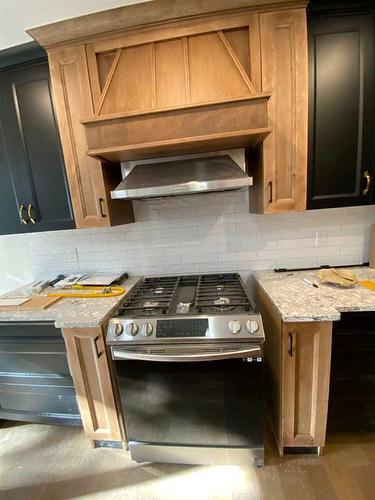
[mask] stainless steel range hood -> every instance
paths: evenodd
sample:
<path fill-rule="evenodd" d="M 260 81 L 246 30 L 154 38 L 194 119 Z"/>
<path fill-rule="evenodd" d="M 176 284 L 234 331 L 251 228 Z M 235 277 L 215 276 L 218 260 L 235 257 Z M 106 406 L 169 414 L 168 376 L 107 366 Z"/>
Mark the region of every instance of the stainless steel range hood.
<path fill-rule="evenodd" d="M 128 162 L 124 169 L 124 179 L 116 189 L 110 193 L 113 199 L 137 199 L 190 194 L 237 189 L 252 185 L 252 178 L 247 175 L 245 168 L 241 168 L 233 158 L 236 156 L 225 152 L 196 155 L 189 155 L 189 157 L 179 157 L 154 160 L 148 160 L 144 162 Z M 242 161 L 244 166 L 244 153 Z"/>

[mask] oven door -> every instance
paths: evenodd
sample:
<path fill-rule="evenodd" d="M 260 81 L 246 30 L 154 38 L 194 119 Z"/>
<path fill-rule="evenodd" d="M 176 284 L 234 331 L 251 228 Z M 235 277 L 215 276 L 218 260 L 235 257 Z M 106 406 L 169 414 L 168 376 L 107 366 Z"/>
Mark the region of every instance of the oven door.
<path fill-rule="evenodd" d="M 115 359 L 123 410 L 132 458 L 137 461 L 201 464 L 251 464 L 262 465 L 264 457 L 263 436 L 263 425 L 262 351 L 259 346 L 238 344 L 234 345 L 210 346 L 206 344 L 186 346 L 167 345 L 146 348 L 112 347 L 112 354 Z"/>

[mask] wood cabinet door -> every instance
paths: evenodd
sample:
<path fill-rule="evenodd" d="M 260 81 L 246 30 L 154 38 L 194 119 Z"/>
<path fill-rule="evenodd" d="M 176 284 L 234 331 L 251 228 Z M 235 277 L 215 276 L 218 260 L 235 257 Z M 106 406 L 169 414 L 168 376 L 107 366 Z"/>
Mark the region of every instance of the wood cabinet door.
<path fill-rule="evenodd" d="M 6 220 L 0 224 L 0 232 L 24 232 L 66 229 L 74 227 L 74 221 L 70 203 L 69 191 L 67 185 L 59 135 L 54 114 L 51 97 L 48 63 L 44 60 L 3 70 L 0 77 L 0 93 L 2 102 L 1 125 L 3 132 L 3 145 L 7 160 L 4 155 L 1 175 L 4 183 L 4 199 L 0 202 L 2 206 L 1 215 Z M 28 224 L 21 224 L 19 208 L 22 204 L 25 208 L 21 216 Z M 6 200 L 10 195 L 14 195 L 13 204 Z"/>
<path fill-rule="evenodd" d="M 64 329 L 63 334 L 67 350 L 69 364 L 75 387 L 82 420 L 86 435 L 89 439 L 102 440 L 111 440 L 118 441 L 122 440 L 118 413 L 116 408 L 114 388 L 111 377 L 110 361 L 107 355 L 104 333 L 101 328 L 78 328 L 76 329 Z"/>
<path fill-rule="evenodd" d="M 272 131 L 263 143 L 263 213 L 274 213 L 288 211 L 300 211 L 306 209 L 307 146 L 307 42 L 305 8 L 260 14 L 260 21 L 262 70 L 262 91 L 271 93 L 269 104 L 269 125 Z"/>
<path fill-rule="evenodd" d="M 332 322 L 308 322 L 306 323 L 283 323 L 282 330 L 282 439 L 283 447 L 315 447 L 324 446 L 325 441 L 329 388 L 332 334 Z"/>
<path fill-rule="evenodd" d="M 109 226 L 120 223 L 133 222 L 133 212 L 131 202 L 124 200 L 111 200 L 109 191 L 122 181 L 120 165 L 104 165 L 99 161 L 86 155 L 87 145 L 85 129 L 81 122 L 82 117 L 92 114 L 93 110 L 86 58 L 85 46 L 80 46 L 49 52 L 49 59 L 55 107 L 59 126 L 68 180 L 77 228 Z"/>
<path fill-rule="evenodd" d="M 374 19 L 372 15 L 340 16 L 329 15 L 325 17 L 311 17 L 308 22 L 309 52 L 309 163 L 308 208 L 325 208 L 367 204 L 371 203 L 371 192 L 373 188 L 374 108 Z"/>

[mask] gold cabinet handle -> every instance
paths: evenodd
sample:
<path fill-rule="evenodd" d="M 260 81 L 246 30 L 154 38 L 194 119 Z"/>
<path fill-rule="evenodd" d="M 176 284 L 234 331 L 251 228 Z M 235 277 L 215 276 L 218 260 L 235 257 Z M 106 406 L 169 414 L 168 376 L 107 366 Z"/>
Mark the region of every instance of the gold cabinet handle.
<path fill-rule="evenodd" d="M 32 213 L 31 212 L 33 208 L 31 203 L 30 205 L 29 203 L 28 208 L 27 212 L 28 216 L 28 217 L 32 224 L 36 224 L 36 219 L 32 217 Z"/>
<path fill-rule="evenodd" d="M 28 224 L 28 222 L 23 216 L 23 212 L 25 208 L 26 207 L 22 204 L 19 205 L 19 209 L 18 211 L 21 224 Z"/>
<path fill-rule="evenodd" d="M 371 182 L 371 177 L 369 173 L 370 172 L 366 170 L 363 174 L 363 178 L 366 179 L 366 186 L 363 190 L 362 195 L 365 196 L 368 194 Z"/>

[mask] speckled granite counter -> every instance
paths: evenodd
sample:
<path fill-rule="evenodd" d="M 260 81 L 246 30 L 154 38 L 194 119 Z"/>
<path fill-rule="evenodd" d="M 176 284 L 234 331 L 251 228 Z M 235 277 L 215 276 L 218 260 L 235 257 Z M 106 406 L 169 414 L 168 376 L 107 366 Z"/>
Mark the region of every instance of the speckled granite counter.
<path fill-rule="evenodd" d="M 286 322 L 333 321 L 340 319 L 340 312 L 367 311 L 375 311 L 375 292 L 359 285 L 348 289 L 341 288 L 331 285 L 318 283 L 317 270 L 312 271 L 305 271 L 276 273 L 272 271 L 258 271 L 254 273 L 254 277 L 270 298 L 280 313 L 282 320 Z M 359 280 L 375 280 L 375 270 L 365 267 L 347 268 L 354 273 Z M 304 282 L 301 278 L 305 278 L 320 285 L 318 289 Z"/>
<path fill-rule="evenodd" d="M 126 294 L 108 298 L 89 298 L 85 299 L 75 298 L 66 298 L 59 301 L 45 310 L 37 311 L 0 311 L 0 322 L 5 321 L 49 321 L 54 322 L 57 328 L 72 328 L 95 327 L 99 326 L 106 321 L 121 303 Z M 138 280 L 138 277 L 132 277 L 122 283 L 128 293 Z M 3 295 L 2 297 L 13 297 L 22 296 L 19 289 Z M 41 295 L 45 295 L 50 291 L 56 291 L 57 290 L 46 288 Z"/>

